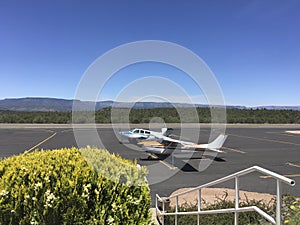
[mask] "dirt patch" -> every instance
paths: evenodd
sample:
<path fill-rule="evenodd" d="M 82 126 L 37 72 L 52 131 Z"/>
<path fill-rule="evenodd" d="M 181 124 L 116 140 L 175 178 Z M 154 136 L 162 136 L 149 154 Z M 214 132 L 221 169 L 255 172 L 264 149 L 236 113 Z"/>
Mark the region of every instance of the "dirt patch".
<path fill-rule="evenodd" d="M 233 189 L 221 188 L 203 188 L 201 191 L 201 203 L 209 204 L 213 204 L 215 202 L 219 199 L 224 199 L 225 195 L 229 194 L 228 195 L 226 199 L 230 201 L 234 201 L 235 199 L 235 190 Z M 240 199 L 240 203 L 241 202 L 248 200 L 253 200 L 262 201 L 266 203 L 270 203 L 269 202 L 274 200 L 276 196 L 270 194 L 258 193 L 256 192 L 240 191 L 239 195 Z M 194 191 L 183 195 L 178 198 L 178 204 L 181 205 L 186 203 L 197 204 L 198 200 L 198 191 Z M 182 188 L 172 193 L 172 196 L 173 195 L 186 191 L 190 190 L 192 188 Z M 170 206 L 175 206 L 176 202 L 175 198 L 171 198 L 170 201 Z"/>

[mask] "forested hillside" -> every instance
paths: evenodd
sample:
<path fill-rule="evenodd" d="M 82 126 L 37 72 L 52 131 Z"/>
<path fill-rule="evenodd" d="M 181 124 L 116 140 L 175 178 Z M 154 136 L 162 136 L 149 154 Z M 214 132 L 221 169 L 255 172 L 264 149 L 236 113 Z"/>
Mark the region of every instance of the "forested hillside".
<path fill-rule="evenodd" d="M 227 123 L 268 123 L 272 124 L 281 123 L 289 123 L 293 124 L 300 123 L 300 111 L 292 110 L 281 110 L 253 109 L 227 109 Z M 187 109 L 180 109 L 181 114 L 185 115 L 180 119 L 178 111 L 174 108 L 156 108 L 154 109 L 131 109 L 129 119 L 131 123 L 149 123 L 153 117 L 157 117 L 162 118 L 167 123 L 181 123 L 179 122 L 188 123 L 210 123 L 211 119 L 211 113 L 209 108 L 197 108 L 199 120 L 189 115 L 191 110 Z M 58 123 L 65 124 L 72 123 L 72 112 L 30 112 L 8 111 L 0 111 L 0 123 Z M 111 112 L 111 108 L 106 108 L 95 112 L 95 123 L 112 123 Z M 93 112 L 78 112 L 76 115 L 76 123 L 93 123 Z M 114 113 L 113 122 L 123 123 L 127 121 L 124 115 L 128 109 L 118 108 L 120 109 L 114 109 Z"/>

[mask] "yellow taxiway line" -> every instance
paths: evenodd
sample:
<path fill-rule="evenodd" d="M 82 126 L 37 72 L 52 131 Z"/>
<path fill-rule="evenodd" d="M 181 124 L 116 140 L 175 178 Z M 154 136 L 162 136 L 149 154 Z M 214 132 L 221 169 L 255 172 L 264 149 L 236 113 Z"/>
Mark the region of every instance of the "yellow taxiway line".
<path fill-rule="evenodd" d="M 283 176 L 292 178 L 295 177 L 300 177 L 300 174 L 286 174 L 288 175 L 283 175 Z M 260 176 L 260 178 L 267 179 L 268 178 L 272 178 L 272 176 Z"/>
<path fill-rule="evenodd" d="M 169 164 L 161 160 L 160 161 L 160 162 L 171 170 L 175 170 L 176 167 L 172 166 Z"/>
<path fill-rule="evenodd" d="M 25 151 L 29 152 L 35 149 L 42 144 L 54 137 L 57 133 L 55 131 L 53 134 L 45 139 L 34 146 L 27 150 Z"/>
<path fill-rule="evenodd" d="M 291 163 L 290 164 L 289 162 L 285 164 L 291 166 L 295 167 L 300 168 L 300 165 L 295 164 Z"/>
<path fill-rule="evenodd" d="M 300 174 L 286 174 L 288 175 L 283 175 L 283 176 L 292 178 L 295 177 L 300 177 Z M 300 165 L 295 164 L 287 162 L 286 165 L 288 165 L 294 167 L 300 168 Z M 270 176 L 260 176 L 260 178 L 265 178 L 263 179 L 269 178 L 273 178 Z"/>
<path fill-rule="evenodd" d="M 159 160 L 160 164 L 161 163 L 171 170 L 175 170 L 175 167 L 173 167 L 167 163 L 162 160 Z M 158 159 L 160 158 L 155 155 L 154 154 L 148 153 L 150 156 L 156 159 Z"/>

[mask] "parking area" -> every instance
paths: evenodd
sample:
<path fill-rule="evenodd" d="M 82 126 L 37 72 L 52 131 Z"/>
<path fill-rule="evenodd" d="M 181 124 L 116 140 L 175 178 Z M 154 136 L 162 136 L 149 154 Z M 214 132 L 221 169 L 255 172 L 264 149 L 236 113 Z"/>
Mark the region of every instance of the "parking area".
<path fill-rule="evenodd" d="M 100 146 L 98 140 L 91 138 L 90 133 L 92 129 L 88 127 L 79 127 L 77 132 L 84 137 L 84 143 L 79 143 L 101 148 L 105 148 L 125 158 L 132 160 L 137 160 L 139 164 L 148 167 L 149 173 L 147 179 L 149 180 L 152 197 L 157 193 L 161 196 L 167 196 L 174 191 L 180 188 L 187 187 L 194 187 L 214 180 L 252 166 L 257 165 L 288 177 L 296 181 L 296 186 L 293 187 L 283 186 L 284 193 L 290 193 L 300 197 L 300 135 L 296 132 L 287 134 L 286 130 L 293 131 L 300 130 L 300 126 L 279 126 L 229 125 L 226 130 L 228 137 L 224 145 L 223 149 L 226 153 L 218 154 L 216 158 L 205 155 L 193 155 L 193 158 L 182 156 L 167 157 L 166 159 L 157 158 L 142 151 L 134 150 L 119 142 L 113 130 L 110 126 L 99 126 L 95 129 L 102 141 L 102 146 Z M 0 130 L 0 155 L 2 158 L 21 153 L 25 151 L 31 151 L 37 148 L 42 149 L 57 149 L 65 147 L 77 147 L 78 144 L 74 136 L 74 131 L 71 126 L 41 126 L 25 127 L 2 126 Z M 242 190 L 254 191 L 275 194 L 275 181 L 269 177 L 258 174 L 252 174 L 241 179 L 240 184 Z M 204 143 L 208 141 L 211 130 L 209 126 L 203 126 L 200 131 L 199 142 Z M 222 185 L 222 187 L 226 187 L 233 188 L 233 182 L 229 182 Z M 187 128 L 187 132 L 194 133 L 196 128 Z M 180 134 L 180 130 L 174 127 L 174 134 Z M 187 139 L 190 137 L 182 137 Z"/>

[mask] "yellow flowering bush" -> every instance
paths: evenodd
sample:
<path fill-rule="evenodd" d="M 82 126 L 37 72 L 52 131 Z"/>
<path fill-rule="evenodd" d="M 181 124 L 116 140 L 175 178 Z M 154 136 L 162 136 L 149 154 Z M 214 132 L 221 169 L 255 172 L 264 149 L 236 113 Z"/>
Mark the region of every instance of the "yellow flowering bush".
<path fill-rule="evenodd" d="M 151 215 L 149 214 L 150 200 L 149 187 L 143 178 L 146 174 L 146 170 L 137 166 L 135 162 L 122 159 L 118 156 L 109 154 L 108 151 L 89 147 L 80 149 L 74 148 L 69 149 L 47 150 L 37 151 L 30 153 L 26 153 L 8 158 L 0 161 L 0 224 L 73 224 L 149 224 L 151 220 Z"/>
<path fill-rule="evenodd" d="M 300 223 L 300 203 L 298 200 L 294 200 L 289 207 L 289 210 L 286 217 L 284 221 L 284 224 L 295 225 L 299 225 Z"/>

